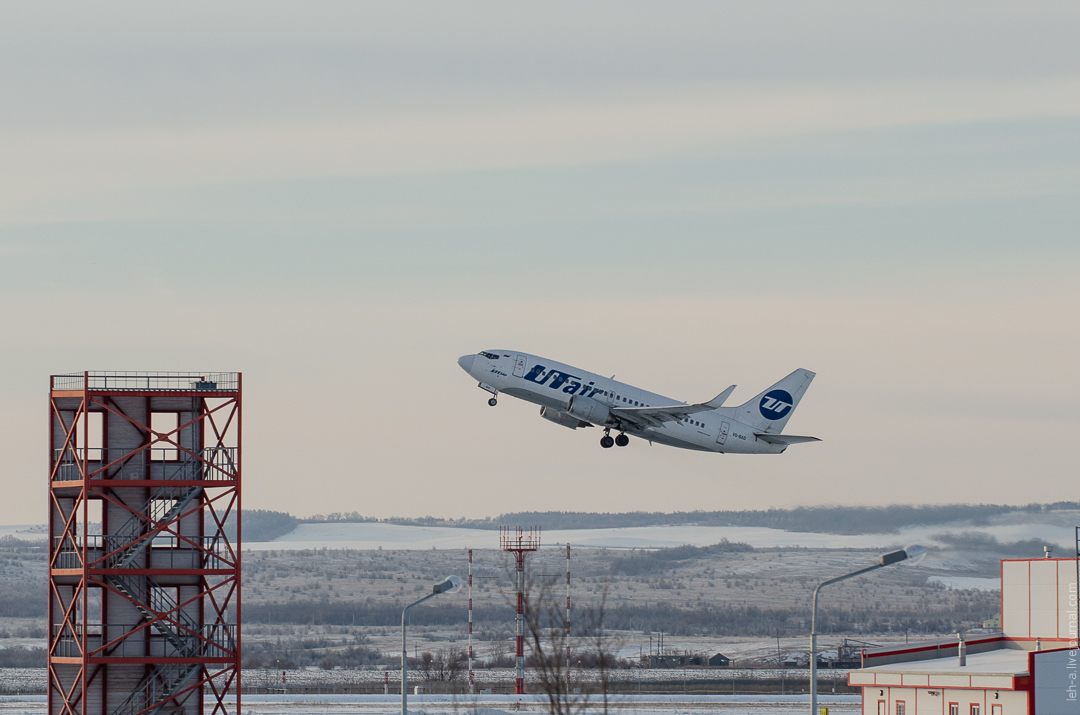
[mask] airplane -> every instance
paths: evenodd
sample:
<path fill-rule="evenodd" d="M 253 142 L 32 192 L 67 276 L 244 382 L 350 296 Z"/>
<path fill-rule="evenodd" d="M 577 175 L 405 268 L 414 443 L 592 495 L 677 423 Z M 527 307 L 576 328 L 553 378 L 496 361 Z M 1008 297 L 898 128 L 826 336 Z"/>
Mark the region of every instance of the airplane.
<path fill-rule="evenodd" d="M 780 434 L 816 374 L 807 370 L 798 369 L 746 403 L 737 407 L 722 406 L 737 386 L 732 385 L 710 401 L 697 404 L 687 404 L 593 373 L 531 354 L 505 350 L 492 350 L 459 357 L 458 365 L 479 382 L 479 387 L 492 395 L 487 401 L 490 406 L 497 406 L 497 396 L 501 393 L 540 405 L 540 414 L 545 419 L 571 429 L 599 426 L 604 429 L 600 447 L 627 446 L 631 435 L 648 441 L 679 448 L 709 452 L 755 454 L 780 454 L 793 444 L 821 441 L 815 437 Z M 618 431 L 617 437 L 611 438 L 611 430 Z"/>

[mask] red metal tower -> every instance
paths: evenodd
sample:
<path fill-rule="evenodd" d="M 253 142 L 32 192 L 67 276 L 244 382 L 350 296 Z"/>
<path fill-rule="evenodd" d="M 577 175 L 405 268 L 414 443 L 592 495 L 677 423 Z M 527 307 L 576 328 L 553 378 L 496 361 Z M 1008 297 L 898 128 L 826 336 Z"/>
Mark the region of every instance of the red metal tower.
<path fill-rule="evenodd" d="M 571 579 L 570 568 L 571 564 L 570 559 L 571 554 L 569 541 L 566 545 L 566 593 L 565 650 L 565 677 L 568 694 L 571 680 L 571 650 L 570 646 L 571 626 Z"/>
<path fill-rule="evenodd" d="M 516 559 L 516 580 L 517 602 L 516 625 L 516 665 L 515 694 L 524 694 L 524 568 L 526 553 L 536 551 L 540 545 L 540 527 L 531 527 L 527 533 L 520 527 L 500 527 L 500 544 L 503 551 L 515 553 Z"/>
<path fill-rule="evenodd" d="M 48 715 L 240 715 L 240 620 L 241 374 L 85 372 L 51 377 L 49 415 L 49 590 Z"/>
<path fill-rule="evenodd" d="M 469 692 L 472 695 L 475 691 L 475 682 L 473 666 L 474 662 L 473 635 L 473 594 L 472 590 L 473 582 L 472 566 L 473 560 L 473 551 L 470 547 L 467 551 L 468 555 L 468 670 Z"/>

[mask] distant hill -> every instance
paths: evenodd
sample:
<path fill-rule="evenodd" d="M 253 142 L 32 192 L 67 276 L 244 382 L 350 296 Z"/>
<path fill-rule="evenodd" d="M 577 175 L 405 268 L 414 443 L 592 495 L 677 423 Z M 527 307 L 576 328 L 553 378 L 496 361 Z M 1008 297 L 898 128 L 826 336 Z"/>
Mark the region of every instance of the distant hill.
<path fill-rule="evenodd" d="M 301 519 L 282 512 L 258 510 L 244 512 L 244 541 L 267 541 L 289 533 L 300 523 L 368 522 L 416 526 L 433 526 L 484 529 L 495 529 L 503 525 L 540 526 L 543 530 L 618 528 L 671 525 L 732 526 L 763 527 L 795 532 L 841 534 L 873 534 L 894 533 L 905 527 L 963 523 L 985 526 L 992 517 L 1010 513 L 1039 513 L 1061 510 L 1080 510 L 1080 502 L 1059 502 L 1054 504 L 1005 505 L 982 504 L 923 505 L 895 505 L 882 507 L 822 506 L 743 511 L 643 512 L 611 513 L 569 512 L 515 512 L 484 519 L 406 518 L 382 518 L 366 517 L 355 512 L 320 515 Z"/>
<path fill-rule="evenodd" d="M 243 542 L 260 542 L 269 541 L 292 532 L 301 521 L 287 513 L 267 510 L 243 510 Z M 231 517 L 226 524 L 226 532 L 230 539 L 234 539 L 236 535 L 236 528 L 235 517 Z"/>

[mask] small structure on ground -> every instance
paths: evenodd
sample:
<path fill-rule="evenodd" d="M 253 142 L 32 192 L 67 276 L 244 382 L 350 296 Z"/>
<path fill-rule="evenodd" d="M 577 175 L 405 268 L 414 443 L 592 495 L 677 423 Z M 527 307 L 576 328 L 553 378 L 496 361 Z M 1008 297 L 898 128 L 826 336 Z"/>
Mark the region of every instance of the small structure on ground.
<path fill-rule="evenodd" d="M 712 667 L 730 667 L 732 664 L 732 659 L 720 653 L 717 653 L 708 659 L 708 665 Z"/>

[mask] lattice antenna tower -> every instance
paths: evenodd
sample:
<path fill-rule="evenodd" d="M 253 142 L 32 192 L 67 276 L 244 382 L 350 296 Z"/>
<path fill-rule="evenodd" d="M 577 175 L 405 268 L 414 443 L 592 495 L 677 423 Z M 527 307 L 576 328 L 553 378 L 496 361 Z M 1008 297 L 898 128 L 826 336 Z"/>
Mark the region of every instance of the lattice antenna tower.
<path fill-rule="evenodd" d="M 526 531 L 521 527 L 500 527 L 500 545 L 503 551 L 515 553 L 516 562 L 516 592 L 517 600 L 516 623 L 516 663 L 515 694 L 524 694 L 524 636 L 525 632 L 524 609 L 524 587 L 525 583 L 524 568 L 526 554 L 537 550 L 540 545 L 541 527 L 535 526 Z"/>
<path fill-rule="evenodd" d="M 571 575 L 570 571 L 571 563 L 570 559 L 571 555 L 570 542 L 566 543 L 566 610 L 565 633 L 565 654 L 566 664 L 565 677 L 568 694 L 570 692 L 571 672 L 570 664 L 571 652 L 570 646 L 571 626 Z"/>
<path fill-rule="evenodd" d="M 469 548 L 467 551 L 468 555 L 468 670 L 469 694 L 475 694 L 474 663 L 473 634 L 473 576 L 472 572 L 473 556 L 473 549 Z"/>

